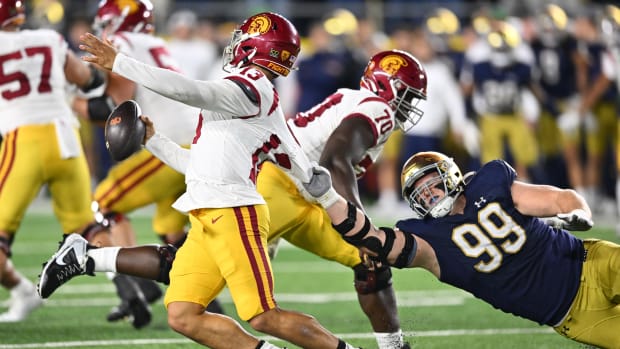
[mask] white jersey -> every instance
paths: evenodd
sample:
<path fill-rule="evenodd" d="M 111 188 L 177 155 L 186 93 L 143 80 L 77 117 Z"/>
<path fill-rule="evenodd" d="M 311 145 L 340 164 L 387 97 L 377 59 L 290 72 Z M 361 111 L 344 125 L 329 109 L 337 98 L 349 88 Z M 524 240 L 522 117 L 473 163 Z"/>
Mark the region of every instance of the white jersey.
<path fill-rule="evenodd" d="M 43 29 L 36 30 L 25 30 L 14 32 L 0 31 L 0 71 L 2 75 L 0 82 L 0 131 L 3 135 L 23 125 L 36 124 L 46 124 L 58 120 L 70 125 L 77 126 L 78 122 L 67 103 L 66 93 L 67 83 L 64 70 L 68 49 L 68 45 L 62 36 L 53 30 Z"/>
<path fill-rule="evenodd" d="M 341 88 L 328 97 L 324 101 L 305 112 L 298 113 L 294 119 L 289 119 L 288 124 L 302 148 L 310 160 L 318 163 L 327 140 L 343 120 L 356 117 L 367 120 L 372 129 L 375 136 L 374 145 L 366 151 L 366 155 L 355 167 L 356 175 L 360 177 L 365 173 L 366 169 L 374 163 L 379 156 L 388 137 L 396 127 L 395 116 L 391 108 L 384 99 L 379 97 L 367 89 L 356 90 L 345 88 Z"/>
<path fill-rule="evenodd" d="M 189 145 L 195 134 L 200 109 L 164 97 L 142 86 L 138 85 L 136 89 L 134 98 L 141 108 L 142 114 L 150 117 L 160 132 L 179 144 L 184 145 Z M 147 33 L 120 32 L 110 38 L 119 51 L 146 64 L 175 71 L 179 71 L 178 65 L 169 53 L 164 40 Z"/>
<path fill-rule="evenodd" d="M 187 163 L 180 166 L 186 177 L 187 191 L 172 205 L 181 212 L 188 212 L 194 209 L 244 206 L 266 203 L 256 189 L 255 183 L 259 165 L 267 159 L 279 165 L 301 181 L 308 182 L 311 164 L 289 131 L 274 86 L 263 73 L 250 67 L 243 69 L 220 80 L 204 81 L 193 80 L 168 70 L 158 69 L 141 63 L 120 53 L 114 61 L 113 71 L 171 98 L 202 108 L 197 133 L 191 146 Z M 248 95 L 259 96 L 255 104 Z"/>

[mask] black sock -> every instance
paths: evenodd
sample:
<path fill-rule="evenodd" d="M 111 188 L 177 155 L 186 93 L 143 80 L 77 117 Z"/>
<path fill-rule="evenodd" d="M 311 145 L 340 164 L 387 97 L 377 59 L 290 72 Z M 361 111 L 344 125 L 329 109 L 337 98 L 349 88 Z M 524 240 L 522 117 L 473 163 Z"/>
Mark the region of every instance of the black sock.
<path fill-rule="evenodd" d="M 265 342 L 264 340 L 260 340 L 255 349 L 260 349 Z"/>
<path fill-rule="evenodd" d="M 340 338 L 338 344 L 337 349 L 346 349 L 346 343 L 342 340 Z"/>

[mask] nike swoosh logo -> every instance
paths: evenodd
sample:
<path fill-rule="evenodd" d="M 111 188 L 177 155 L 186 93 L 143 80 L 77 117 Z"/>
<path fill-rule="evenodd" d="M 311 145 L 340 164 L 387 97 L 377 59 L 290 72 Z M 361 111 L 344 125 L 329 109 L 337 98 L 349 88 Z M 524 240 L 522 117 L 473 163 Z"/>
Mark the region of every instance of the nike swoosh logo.
<path fill-rule="evenodd" d="M 215 218 L 212 218 L 212 224 L 215 224 L 219 219 L 223 217 L 223 215 L 221 215 Z"/>
<path fill-rule="evenodd" d="M 63 259 L 71 250 L 72 249 L 67 249 L 64 251 L 56 257 L 56 263 L 61 266 L 65 266 L 66 264 Z"/>

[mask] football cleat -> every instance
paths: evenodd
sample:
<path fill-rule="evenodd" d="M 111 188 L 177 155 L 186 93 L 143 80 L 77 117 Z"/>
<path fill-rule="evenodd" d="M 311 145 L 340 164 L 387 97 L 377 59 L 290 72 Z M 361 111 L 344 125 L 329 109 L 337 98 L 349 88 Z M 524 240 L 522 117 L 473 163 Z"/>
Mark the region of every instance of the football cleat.
<path fill-rule="evenodd" d="M 112 280 L 116 287 L 118 296 L 121 300 L 121 304 L 113 309 L 107 316 L 107 320 L 112 322 L 124 319 L 131 323 L 134 328 L 139 329 L 149 324 L 152 317 L 150 307 L 144 294 L 140 288 L 138 281 L 139 278 L 121 274 L 117 274 Z"/>
<path fill-rule="evenodd" d="M 94 262 L 87 256 L 88 242 L 83 237 L 78 234 L 73 233 L 65 237 L 56 253 L 44 264 L 37 287 L 37 290 L 42 299 L 46 299 L 57 289 L 75 276 L 87 274 L 93 276 Z"/>
<path fill-rule="evenodd" d="M 43 305 L 43 301 L 37 293 L 34 285 L 29 281 L 24 279 L 25 287 L 19 291 L 16 292 L 12 291 L 9 301 L 9 309 L 0 315 L 0 323 L 11 322 L 17 322 L 25 320 L 31 312 Z"/>

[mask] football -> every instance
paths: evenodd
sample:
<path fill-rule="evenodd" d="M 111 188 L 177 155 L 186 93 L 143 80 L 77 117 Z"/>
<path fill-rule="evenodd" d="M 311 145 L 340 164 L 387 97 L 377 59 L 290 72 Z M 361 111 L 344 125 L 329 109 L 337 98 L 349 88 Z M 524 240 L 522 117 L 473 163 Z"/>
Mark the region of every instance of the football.
<path fill-rule="evenodd" d="M 141 149 L 146 130 L 146 126 L 140 118 L 141 112 L 140 106 L 133 100 L 127 100 L 115 107 L 107 119 L 105 125 L 105 139 L 106 145 L 112 157 L 116 161 L 122 161 Z"/>

